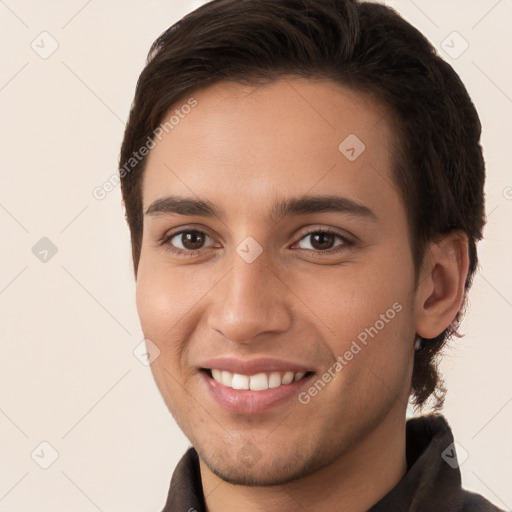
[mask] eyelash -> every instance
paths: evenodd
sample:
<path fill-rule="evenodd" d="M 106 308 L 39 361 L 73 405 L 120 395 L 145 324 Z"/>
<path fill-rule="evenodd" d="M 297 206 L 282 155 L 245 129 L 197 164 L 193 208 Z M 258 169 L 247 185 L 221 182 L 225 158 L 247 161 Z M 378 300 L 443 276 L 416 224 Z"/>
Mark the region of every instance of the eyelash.
<path fill-rule="evenodd" d="M 302 249 L 314 256 L 321 256 L 335 254 L 342 252 L 353 245 L 354 245 L 354 242 L 342 235 L 337 231 L 330 228 L 323 228 L 310 231 L 302 235 L 293 245 L 297 244 L 304 239 L 315 234 L 330 234 L 340 239 L 343 243 L 333 248 L 324 251 L 320 250 Z M 159 239 L 159 245 L 167 245 L 166 250 L 174 254 L 185 257 L 193 257 L 202 249 L 192 250 L 183 250 L 174 248 L 170 243 L 171 240 L 177 236 L 187 233 L 197 233 L 212 238 L 206 232 L 196 229 L 186 229 L 166 235 Z"/>

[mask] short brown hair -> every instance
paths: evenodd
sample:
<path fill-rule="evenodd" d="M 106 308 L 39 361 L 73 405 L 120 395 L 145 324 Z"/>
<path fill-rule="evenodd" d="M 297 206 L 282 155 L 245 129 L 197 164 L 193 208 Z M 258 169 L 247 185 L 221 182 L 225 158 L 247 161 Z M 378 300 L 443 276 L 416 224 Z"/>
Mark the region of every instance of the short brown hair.
<path fill-rule="evenodd" d="M 212 0 L 173 25 L 155 40 L 150 49 L 146 65 L 139 78 L 120 153 L 120 175 L 127 220 L 131 234 L 133 263 L 136 277 L 141 250 L 143 223 L 141 184 L 146 158 L 137 159 L 128 170 L 126 164 L 134 153 L 146 143 L 172 106 L 194 91 L 224 80 L 253 85 L 276 80 L 286 75 L 294 75 L 306 78 L 324 78 L 355 90 L 373 94 L 389 107 L 398 121 L 396 127 L 400 146 L 394 152 L 394 179 L 401 193 L 408 216 L 412 251 L 417 272 L 420 267 L 427 243 L 452 230 L 462 230 L 468 235 L 470 264 L 465 287 L 467 293 L 477 266 L 476 242 L 481 239 L 485 222 L 484 193 L 485 168 L 480 141 L 481 125 L 475 108 L 462 82 L 452 67 L 439 57 L 433 47 L 422 34 L 388 6 L 353 0 Z M 437 369 L 437 355 L 449 337 L 455 333 L 466 301 L 450 326 L 435 338 L 425 341 L 424 348 L 416 352 L 412 382 L 415 404 L 421 407 L 434 392 L 436 408 L 442 405 L 444 390 Z"/>

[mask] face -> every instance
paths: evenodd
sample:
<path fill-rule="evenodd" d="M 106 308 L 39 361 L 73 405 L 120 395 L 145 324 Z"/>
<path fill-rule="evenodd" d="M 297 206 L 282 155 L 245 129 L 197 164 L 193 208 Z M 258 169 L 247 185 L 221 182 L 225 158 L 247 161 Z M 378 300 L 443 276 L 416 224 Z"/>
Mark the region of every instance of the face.
<path fill-rule="evenodd" d="M 304 476 L 368 445 L 370 438 L 384 437 L 404 419 L 412 371 L 415 324 L 414 295 L 414 270 L 405 210 L 392 176 L 390 150 L 392 135 L 387 109 L 368 97 L 332 83 L 287 78 L 257 88 L 224 82 L 191 95 L 197 102 L 161 139 L 149 154 L 143 182 L 144 231 L 137 281 L 137 305 L 144 336 L 161 351 L 151 366 L 156 383 L 170 411 L 208 469 L 231 483 L 276 484 Z"/>

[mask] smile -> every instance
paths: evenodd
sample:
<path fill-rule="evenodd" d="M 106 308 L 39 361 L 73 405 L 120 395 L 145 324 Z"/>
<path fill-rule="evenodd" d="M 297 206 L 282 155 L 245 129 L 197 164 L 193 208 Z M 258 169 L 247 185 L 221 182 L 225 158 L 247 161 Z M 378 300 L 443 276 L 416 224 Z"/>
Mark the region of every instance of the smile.
<path fill-rule="evenodd" d="M 245 375 L 212 368 L 214 369 L 205 369 L 215 381 L 222 385 L 235 390 L 241 390 L 262 391 L 276 388 L 290 384 L 299 381 L 304 378 L 307 372 L 294 372 L 290 371 L 282 372 L 258 373 L 254 375 Z"/>
<path fill-rule="evenodd" d="M 227 411 L 240 414 L 253 414 L 267 412 L 281 405 L 293 406 L 297 404 L 296 397 L 315 373 L 313 369 L 292 362 L 271 358 L 261 358 L 250 360 L 243 360 L 231 357 L 217 357 L 198 365 L 199 374 L 206 393 L 211 397 L 218 406 Z"/>

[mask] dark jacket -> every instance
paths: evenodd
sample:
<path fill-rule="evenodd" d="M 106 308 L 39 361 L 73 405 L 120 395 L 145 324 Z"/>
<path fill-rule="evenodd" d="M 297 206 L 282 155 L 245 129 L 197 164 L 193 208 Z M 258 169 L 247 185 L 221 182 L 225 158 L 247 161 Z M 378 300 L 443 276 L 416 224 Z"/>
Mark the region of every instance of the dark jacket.
<path fill-rule="evenodd" d="M 406 447 L 408 471 L 398 484 L 367 512 L 504 512 L 479 495 L 461 489 L 461 477 L 453 444 L 454 440 L 449 426 L 442 416 L 433 415 L 410 419 L 406 424 Z M 166 504 L 162 512 L 205 512 L 198 456 L 194 448 L 190 448 L 179 462 L 173 474 Z"/>

